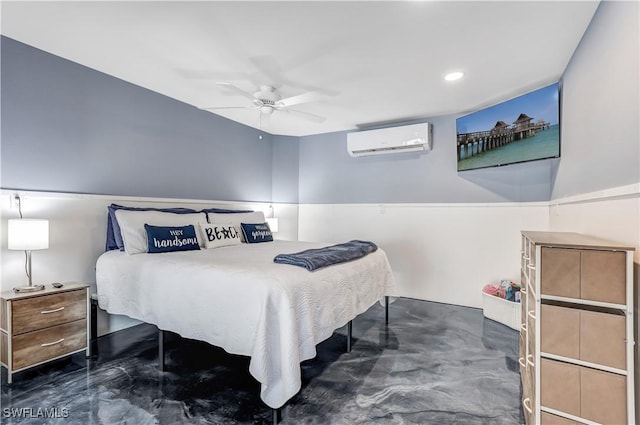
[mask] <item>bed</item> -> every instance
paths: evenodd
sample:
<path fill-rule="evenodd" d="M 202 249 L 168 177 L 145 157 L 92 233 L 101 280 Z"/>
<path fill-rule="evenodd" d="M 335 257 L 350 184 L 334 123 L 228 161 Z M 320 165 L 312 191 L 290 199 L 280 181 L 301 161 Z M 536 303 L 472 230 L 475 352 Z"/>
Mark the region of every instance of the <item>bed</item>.
<path fill-rule="evenodd" d="M 245 243 L 213 249 L 133 255 L 117 250 L 107 251 L 99 257 L 96 267 L 98 302 L 101 308 L 112 314 L 121 314 L 155 325 L 160 329 L 175 332 L 183 337 L 201 340 L 222 348 L 227 352 L 250 357 L 249 373 L 261 384 L 261 399 L 273 409 L 281 408 L 301 387 L 300 363 L 316 356 L 316 345 L 386 296 L 394 295 L 395 283 L 385 252 L 379 249 L 359 259 L 309 272 L 304 268 L 272 262 L 276 255 L 326 246 L 326 243 L 274 241 L 266 243 Z"/>

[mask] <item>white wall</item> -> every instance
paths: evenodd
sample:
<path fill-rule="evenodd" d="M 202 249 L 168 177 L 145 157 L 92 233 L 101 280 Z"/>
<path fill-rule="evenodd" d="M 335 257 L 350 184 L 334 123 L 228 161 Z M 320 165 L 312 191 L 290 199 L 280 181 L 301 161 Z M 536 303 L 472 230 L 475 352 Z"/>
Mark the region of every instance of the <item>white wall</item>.
<path fill-rule="evenodd" d="M 487 283 L 498 283 L 502 278 L 520 282 L 520 230 L 548 230 L 548 202 L 535 203 L 438 204 L 302 204 L 299 208 L 299 236 L 301 240 L 337 242 L 353 239 L 371 240 L 378 244 L 387 254 L 398 284 L 398 295 L 408 297 L 474 307 L 482 307 L 481 289 Z"/>
<path fill-rule="evenodd" d="M 22 210 L 24 218 L 41 218 L 50 220 L 50 249 L 32 252 L 33 283 L 49 283 L 57 281 L 80 281 L 91 285 L 91 291 L 95 293 L 95 266 L 97 258 L 104 252 L 106 235 L 107 213 L 107 206 L 112 203 L 133 206 L 183 206 L 196 209 L 211 207 L 260 210 L 270 215 L 269 203 L 251 203 L 153 198 L 123 197 L 96 195 L 0 190 L 0 263 L 1 267 L 0 280 L 0 290 L 7 291 L 18 285 L 25 285 L 28 281 L 24 271 L 24 251 L 7 251 L 7 219 L 20 217 L 17 208 L 12 208 L 10 200 L 13 194 L 19 194 L 21 198 Z M 276 238 L 296 240 L 297 236 L 297 206 L 293 204 L 273 204 L 274 213 L 279 219 L 280 231 L 276 234 Z M 139 323 L 126 317 L 101 314 L 99 318 L 99 336 Z"/>
<path fill-rule="evenodd" d="M 550 199 L 557 199 L 640 182 L 640 1 L 602 1 L 562 77 L 561 157 Z"/>
<path fill-rule="evenodd" d="M 501 279 L 520 280 L 520 231 L 525 230 L 546 230 L 583 233 L 616 241 L 636 247 L 635 257 L 636 269 L 640 261 L 640 183 L 576 196 L 559 199 L 549 202 L 521 203 L 451 204 L 301 204 L 299 208 L 299 239 L 304 240 L 337 242 L 353 239 L 366 239 L 374 241 L 387 253 L 398 284 L 398 295 L 407 297 L 475 307 L 482 307 L 481 290 L 486 283 L 496 283 Z"/>
<path fill-rule="evenodd" d="M 352 239 L 371 239 L 387 252 L 398 286 L 397 295 L 414 298 L 475 307 L 482 307 L 481 288 L 488 283 L 496 283 L 501 279 L 519 280 L 520 230 L 548 230 L 581 232 L 629 243 L 640 249 L 640 183 L 551 202 L 462 204 L 288 204 L 273 204 L 274 215 L 279 218 L 280 230 L 275 236 L 280 239 L 340 242 Z M 33 269 L 35 282 L 72 281 L 88 282 L 95 289 L 95 261 L 104 250 L 106 229 L 106 206 L 113 202 L 126 205 L 169 206 L 248 208 L 269 212 L 269 204 L 151 198 L 118 197 L 20 191 L 25 218 L 46 218 L 50 220 L 50 249 L 33 253 Z M 1 190 L 0 194 L 1 236 L 0 263 L 2 267 L 0 286 L 1 290 L 10 290 L 14 285 L 27 283 L 24 273 L 24 253 L 6 250 L 6 219 L 19 217 L 17 209 L 10 207 L 10 198 L 14 191 Z M 133 324 L 127 318 L 101 315 L 99 321 L 99 334 L 115 331 Z M 640 254 L 636 251 L 636 263 Z"/>
<path fill-rule="evenodd" d="M 640 183 L 559 199 L 550 202 L 550 231 L 568 231 L 584 233 L 621 242 L 636 247 L 634 258 L 636 263 L 640 263 Z"/>

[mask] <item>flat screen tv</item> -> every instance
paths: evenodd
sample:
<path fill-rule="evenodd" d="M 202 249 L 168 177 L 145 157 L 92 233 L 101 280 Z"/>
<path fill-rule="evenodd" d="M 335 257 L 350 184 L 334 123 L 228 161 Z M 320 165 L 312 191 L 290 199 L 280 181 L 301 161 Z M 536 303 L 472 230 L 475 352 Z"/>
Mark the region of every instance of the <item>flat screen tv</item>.
<path fill-rule="evenodd" d="M 459 118 L 456 120 L 457 140 L 457 170 L 461 171 L 512 164 L 551 158 L 560 157 L 560 98 L 559 83 L 553 84 Z"/>

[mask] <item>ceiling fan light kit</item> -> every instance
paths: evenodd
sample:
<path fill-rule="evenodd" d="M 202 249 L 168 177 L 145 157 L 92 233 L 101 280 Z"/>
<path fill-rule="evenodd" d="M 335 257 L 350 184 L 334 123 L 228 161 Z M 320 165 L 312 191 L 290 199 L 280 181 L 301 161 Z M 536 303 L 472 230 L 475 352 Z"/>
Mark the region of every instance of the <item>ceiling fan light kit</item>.
<path fill-rule="evenodd" d="M 272 106 L 266 105 L 264 105 L 259 108 L 261 113 L 269 115 L 273 113 L 274 109 Z"/>

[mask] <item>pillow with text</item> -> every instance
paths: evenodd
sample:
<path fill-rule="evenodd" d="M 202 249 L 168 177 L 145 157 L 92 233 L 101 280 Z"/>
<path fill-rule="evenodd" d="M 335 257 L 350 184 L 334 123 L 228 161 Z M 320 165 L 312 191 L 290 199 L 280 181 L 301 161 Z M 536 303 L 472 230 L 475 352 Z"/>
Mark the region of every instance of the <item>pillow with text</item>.
<path fill-rule="evenodd" d="M 155 253 L 194 250 L 199 250 L 200 248 L 194 225 L 180 226 L 154 226 L 146 224 L 144 225 L 147 235 L 148 253 Z"/>
<path fill-rule="evenodd" d="M 265 222 L 266 223 L 259 223 L 255 224 L 251 223 L 241 223 L 242 228 L 245 239 L 247 243 L 272 242 L 273 238 L 269 225 Z"/>
<path fill-rule="evenodd" d="M 207 249 L 233 245 L 238 245 L 242 243 L 241 236 L 234 224 L 230 223 L 223 224 L 219 223 L 200 223 L 201 236 Z"/>

